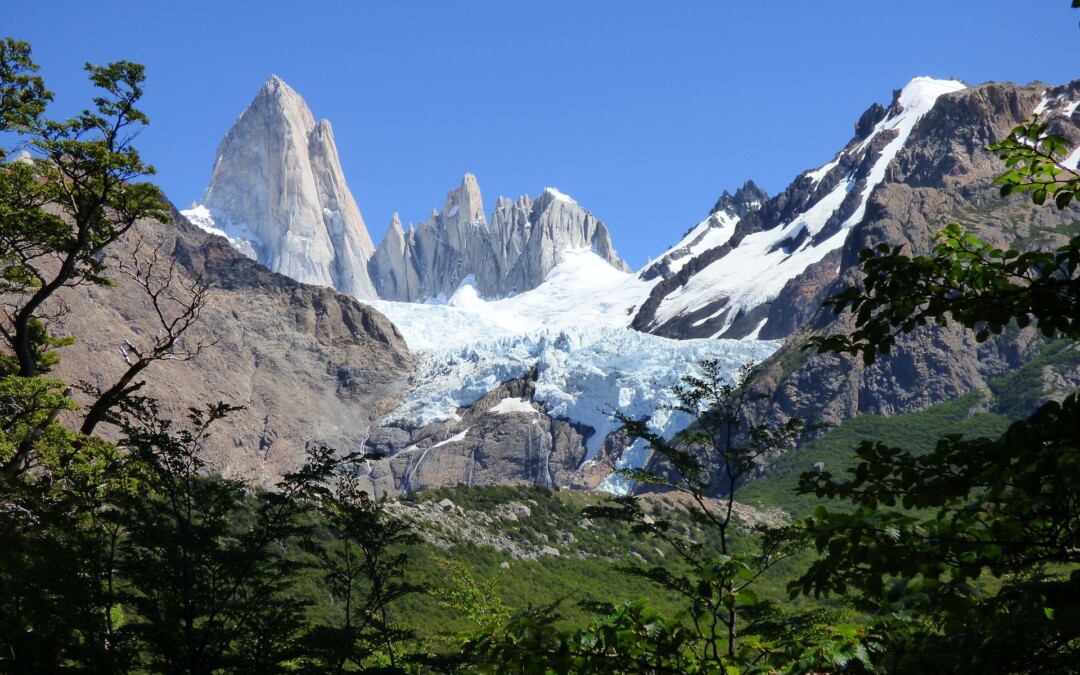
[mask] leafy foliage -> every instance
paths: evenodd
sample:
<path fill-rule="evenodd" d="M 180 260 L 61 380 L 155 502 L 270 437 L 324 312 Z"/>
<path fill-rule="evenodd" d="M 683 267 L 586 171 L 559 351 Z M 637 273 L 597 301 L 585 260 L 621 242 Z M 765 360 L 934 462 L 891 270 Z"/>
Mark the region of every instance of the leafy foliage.
<path fill-rule="evenodd" d="M 867 440 L 856 449 L 859 461 L 843 480 L 828 472 L 803 474 L 799 491 L 851 504 L 852 510 L 819 509 L 803 523 L 821 556 L 791 587 L 792 594 L 849 593 L 877 617 L 862 642 L 875 648 L 875 663 L 884 670 L 910 672 L 1073 672 L 1080 659 L 1080 572 L 1077 533 L 1080 529 L 1080 398 L 1074 393 L 1061 402 L 1049 401 L 997 439 L 945 435 L 931 453 L 919 454 Z M 933 255 L 910 257 L 887 245 L 863 252 L 864 288 L 850 288 L 828 301 L 837 312 L 851 307 L 857 325 L 853 334 L 815 338 L 818 349 L 862 354 L 867 364 L 891 349 L 897 336 L 933 322 L 943 326 L 949 319 L 974 330 L 980 342 L 1014 324 L 1022 328 L 1034 323 L 1045 337 L 1080 338 L 1077 307 L 1080 237 L 1052 251 L 1000 251 L 952 224 L 940 234 Z M 1009 169 L 998 179 L 1003 194 L 1026 193 L 1039 206 L 1051 195 L 1057 208 L 1066 208 L 1080 186 L 1080 174 L 1058 163 L 1065 143 L 1036 121 L 1015 129 L 1006 140 L 990 148 L 1001 155 Z"/>
<path fill-rule="evenodd" d="M 0 129 L 15 132 L 15 149 L 27 152 L 23 157 L 0 165 L 0 292 L 4 295 L 1 335 L 17 366 L 8 371 L 28 378 L 49 365 L 42 357 L 51 346 L 36 323 L 43 321 L 47 301 L 63 286 L 81 284 L 108 284 L 101 252 L 143 217 L 165 221 L 165 207 L 158 187 L 138 180 L 154 173 L 153 167 L 143 162 L 132 142 L 148 119 L 136 106 L 143 95 L 144 67 L 124 61 L 102 66 L 87 65 L 88 77 L 101 93 L 94 100 L 94 111 L 86 110 L 72 119 L 57 121 L 44 117 L 45 105 L 52 97 L 36 74 L 28 44 L 5 38 L 0 54 L 4 61 L 0 68 Z"/>
<path fill-rule="evenodd" d="M 849 308 L 855 317 L 855 329 L 851 334 L 811 338 L 811 344 L 822 350 L 860 354 L 866 363 L 873 363 L 877 353 L 889 353 L 899 335 L 930 324 L 943 325 L 950 319 L 975 331 L 980 343 L 1014 323 L 1021 328 L 1034 324 L 1045 337 L 1080 337 L 1080 236 L 1053 250 L 1002 250 L 991 246 L 954 223 L 944 228 L 931 255 L 908 257 L 902 247 L 883 244 L 859 254 L 865 277 L 861 287 L 851 287 L 826 301 L 838 314 Z M 1059 163 L 1066 149 L 1063 138 L 1046 133 L 1046 126 L 1035 122 L 1015 128 L 1004 141 L 990 147 L 1005 159 L 1009 170 L 997 179 L 1003 195 L 1027 192 L 1036 204 L 1042 204 L 1050 194 L 1059 209 L 1067 207 L 1080 187 L 1080 173 Z"/>
<path fill-rule="evenodd" d="M 395 673 L 392 642 L 404 633 L 388 621 L 387 606 L 416 589 L 399 578 L 411 536 L 407 525 L 386 519 L 381 506 L 359 491 L 352 474 L 334 475 L 346 458 L 327 448 L 311 448 L 308 464 L 267 491 L 213 474 L 202 458 L 213 424 L 236 409 L 223 403 L 192 410 L 182 425 L 163 416 L 155 400 L 137 396 L 143 371 L 152 361 L 192 358 L 207 342 L 185 343 L 184 335 L 197 321 L 209 287 L 199 279 L 190 279 L 154 250 L 148 254 L 135 245 L 131 264 L 118 269 L 143 289 L 161 328 L 151 345 L 124 344 L 121 351 L 129 368 L 116 383 L 101 390 L 83 385 L 95 398 L 77 432 L 59 422 L 77 409 L 66 383 L 43 378 L 70 340 L 49 334 L 50 322 L 65 310 L 54 294 L 62 287 L 83 284 L 110 285 L 107 249 L 143 218 L 165 220 L 165 207 L 157 187 L 139 180 L 153 173 L 131 143 L 148 118 L 136 107 L 142 95 L 143 66 L 126 62 L 86 68 L 98 91 L 93 110 L 62 122 L 43 116 L 52 95 L 44 88 L 25 42 L 0 40 L 0 133 L 27 154 L 0 164 L 0 520 L 0 672 L 140 672 L 205 673 L 341 672 L 375 665 Z M 334 593 L 351 573 L 344 627 L 358 630 L 330 630 L 306 621 L 313 599 L 293 591 L 299 580 L 311 573 L 324 575 Z M 90 435 L 102 421 L 120 428 L 119 444 Z M 343 655 L 350 665 L 321 658 L 320 654 Z M 342 556 L 360 566 L 342 565 Z"/>
<path fill-rule="evenodd" d="M 321 527 L 304 540 L 304 548 L 316 559 L 326 596 L 332 604 L 330 618 L 315 622 L 304 640 L 307 654 L 304 660 L 317 664 L 326 672 L 349 672 L 370 667 L 384 658 L 391 668 L 398 666 L 394 645 L 413 637 L 415 631 L 393 624 L 389 612 L 390 606 L 404 596 L 420 591 L 421 587 L 403 580 L 409 548 L 418 539 L 406 522 L 388 516 L 382 506 L 361 489 L 358 477 L 348 472 L 337 475 L 334 485 L 320 494 L 317 507 L 322 517 Z"/>
<path fill-rule="evenodd" d="M 708 546 L 658 513 L 656 518 L 644 512 L 638 499 L 630 495 L 585 509 L 585 515 L 627 523 L 634 533 L 662 544 L 674 558 L 651 566 L 619 565 L 618 571 L 650 581 L 677 597 L 683 610 L 668 619 L 642 600 L 615 606 L 603 602 L 594 605 L 604 616 L 581 629 L 569 632 L 555 628 L 555 606 L 520 611 L 504 628 L 478 636 L 466 645 L 480 672 L 503 673 L 515 672 L 670 673 L 768 671 L 798 662 L 807 667 L 865 659 L 865 649 L 855 639 L 822 640 L 837 634 L 828 623 L 838 616 L 832 613 L 786 613 L 760 600 L 754 587 L 769 570 L 801 549 L 803 541 L 796 530 L 759 526 L 752 529 L 750 548 L 736 547 L 735 493 L 762 458 L 789 449 L 803 428 L 799 419 L 781 425 L 753 424 L 744 419 L 752 369 L 746 367 L 736 381 L 725 379 L 716 361 L 704 361 L 701 375 L 688 377 L 672 389 L 676 399 L 675 409 L 690 416 L 695 423 L 669 440 L 650 430 L 646 422 L 615 413 L 630 435 L 645 439 L 654 455 L 648 469 L 625 470 L 625 477 L 682 494 L 690 520 L 715 537 L 716 547 Z M 806 651 L 810 643 L 820 648 Z"/>

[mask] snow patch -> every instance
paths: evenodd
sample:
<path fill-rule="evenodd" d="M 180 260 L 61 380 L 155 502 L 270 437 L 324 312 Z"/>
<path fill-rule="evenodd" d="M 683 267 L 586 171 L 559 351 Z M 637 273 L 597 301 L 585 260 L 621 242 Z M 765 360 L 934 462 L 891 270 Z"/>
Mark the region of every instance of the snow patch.
<path fill-rule="evenodd" d="M 567 195 L 552 187 L 548 187 L 543 190 L 555 200 L 577 205 L 577 202 Z"/>
<path fill-rule="evenodd" d="M 466 429 L 442 441 L 431 446 L 430 449 L 438 448 L 446 445 L 464 440 L 470 428 L 466 428 Z"/>
<path fill-rule="evenodd" d="M 252 260 L 257 260 L 256 248 L 263 245 L 261 239 L 244 223 L 237 223 L 228 218 L 225 214 L 219 211 L 210 209 L 200 204 L 181 212 L 190 222 L 205 231 L 226 238 L 235 249 Z"/>
<path fill-rule="evenodd" d="M 669 249 L 660 259 L 667 261 L 667 265 L 672 274 L 678 272 L 688 261 L 710 249 L 724 244 L 730 239 L 740 218 L 721 212 L 717 212 L 691 229 L 677 244 Z M 653 264 L 649 263 L 646 268 Z"/>
<path fill-rule="evenodd" d="M 820 182 L 833 168 L 839 164 L 842 155 L 838 155 L 833 161 L 815 170 L 807 172 L 805 175 L 811 178 L 814 184 Z"/>
<path fill-rule="evenodd" d="M 411 350 L 463 348 L 483 339 L 530 335 L 585 326 L 616 328 L 626 328 L 633 318 L 633 310 L 644 302 L 656 280 L 642 281 L 633 274 L 617 270 L 589 249 L 571 249 L 563 252 L 564 260 L 549 273 L 543 284 L 532 290 L 507 298 L 488 300 L 481 297 L 471 276 L 464 279 L 450 299 L 433 299 L 422 305 L 384 301 L 371 301 L 373 306 L 388 317 L 399 328 Z"/>
<path fill-rule="evenodd" d="M 499 415 L 517 413 L 534 414 L 538 412 L 537 408 L 530 402 L 519 398 L 504 398 L 496 405 L 492 407 L 489 411 Z"/>

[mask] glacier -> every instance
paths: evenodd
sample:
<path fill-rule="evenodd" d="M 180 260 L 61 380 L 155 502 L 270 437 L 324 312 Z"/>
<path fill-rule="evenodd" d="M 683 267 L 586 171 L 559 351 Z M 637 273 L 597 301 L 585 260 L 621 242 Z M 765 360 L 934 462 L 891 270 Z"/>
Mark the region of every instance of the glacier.
<path fill-rule="evenodd" d="M 551 272 L 542 286 L 511 298 L 484 301 L 466 279 L 448 302 L 422 304 L 378 301 L 371 303 L 395 322 L 418 361 L 413 388 L 403 402 L 382 421 L 412 428 L 457 418 L 457 409 L 471 405 L 504 382 L 536 372 L 534 401 L 542 405 L 548 415 L 591 427 L 595 432 L 588 438 L 586 461 L 591 461 L 618 424 L 610 414 L 616 410 L 634 418 L 649 417 L 650 429 L 667 436 L 690 423 L 685 416 L 665 408 L 676 402 L 670 390 L 683 376 L 697 373 L 697 364 L 704 359 L 718 359 L 733 376 L 741 366 L 767 358 L 780 347 L 780 341 L 706 339 L 674 340 L 627 328 L 634 307 L 644 299 L 653 284 L 615 269 L 589 250 L 576 251 Z M 648 455 L 640 440 L 622 451 L 619 467 L 640 467 Z M 629 488 L 618 476 L 610 476 L 599 488 L 619 494 Z"/>

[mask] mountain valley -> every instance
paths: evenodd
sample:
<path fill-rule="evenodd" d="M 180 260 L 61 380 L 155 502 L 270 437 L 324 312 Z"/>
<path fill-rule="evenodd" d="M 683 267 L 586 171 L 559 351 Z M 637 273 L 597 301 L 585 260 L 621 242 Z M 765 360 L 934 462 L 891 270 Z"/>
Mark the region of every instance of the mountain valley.
<path fill-rule="evenodd" d="M 876 104 L 850 110 L 851 132 L 828 133 L 818 113 L 866 94 L 837 66 L 805 78 L 805 42 L 785 39 L 781 67 L 732 68 L 716 57 L 758 48 L 760 39 L 719 34 L 760 9 L 718 7 L 707 31 L 692 33 L 711 5 L 623 13 L 584 33 L 591 5 L 558 15 L 425 5 L 414 16 L 378 3 L 285 15 L 257 6 L 228 35 L 246 50 L 207 67 L 198 37 L 214 35 L 224 12 L 185 32 L 186 56 L 85 66 L 95 97 L 75 118 L 54 118 L 68 103 L 46 87 L 28 41 L 2 37 L 0 45 L 0 507 L 0 672 L 558 674 L 1075 672 L 1080 649 L 1080 80 L 1057 86 L 916 77 Z M 946 10 L 931 3 L 912 12 L 878 14 L 906 39 L 870 59 L 849 30 L 842 60 L 893 78 L 886 55 L 908 64 Z M 199 66 L 213 102 L 188 85 L 164 112 L 149 90 L 151 66 Z M 205 152 L 209 180 L 159 164 L 149 123 L 172 115 L 188 126 L 168 146 L 190 165 Z M 251 74 L 248 60 L 304 86 L 308 100 L 275 74 L 248 100 L 231 68 Z M 674 16 L 684 40 L 649 51 Z M 792 163 L 809 147 L 817 158 L 792 178 Z M 172 114 L 192 103 L 215 123 Z M 170 190 L 203 195 L 181 211 Z M 829 7 L 809 11 L 824 36 Z M 697 213 L 682 210 L 704 184 Z M 948 40 L 968 38 L 952 19 Z M 127 30 L 125 48 L 146 38 Z"/>
<path fill-rule="evenodd" d="M 741 362 L 766 360 L 760 415 L 784 419 L 791 415 L 834 424 L 863 412 L 894 414 L 914 411 L 979 389 L 1038 354 L 1038 340 L 1022 336 L 978 345 L 960 330 L 919 331 L 903 341 L 897 353 L 868 368 L 843 358 L 801 352 L 803 336 L 832 330 L 834 318 L 819 308 L 824 298 L 856 280 L 858 251 L 883 241 L 925 252 L 937 227 L 965 213 L 989 214 L 975 229 L 1003 243 L 1073 222 L 1072 211 L 1056 214 L 1000 200 L 991 182 L 1000 167 L 983 148 L 1036 111 L 1051 115 L 1057 132 L 1080 140 L 1074 116 L 1077 88 L 996 84 L 968 87 L 958 82 L 916 78 L 886 106 L 874 104 L 857 120 L 854 138 L 831 161 L 796 178 L 789 188 L 772 198 L 750 181 L 733 195 L 725 192 L 705 219 L 636 274 L 626 269 L 604 224 L 563 193 L 547 187 L 538 198 L 500 199 L 487 217 L 476 178 L 468 174 L 424 224 L 404 228 L 396 216 L 377 248 L 357 253 L 370 238 L 359 215 L 333 220 L 354 210 L 325 206 L 319 218 L 292 211 L 290 204 L 355 204 L 344 185 L 328 122 L 315 123 L 302 98 L 273 76 L 223 141 L 204 203 L 183 213 L 202 229 L 226 235 L 236 249 L 298 279 L 329 285 L 368 303 L 395 323 L 416 362 L 410 381 L 362 433 L 347 437 L 310 434 L 312 440 L 375 450 L 389 458 L 372 464 L 369 474 L 374 491 L 387 494 L 446 485 L 514 482 L 625 490 L 609 477 L 612 468 L 645 462 L 643 445 L 617 447 L 610 410 L 646 417 L 672 402 L 665 390 L 703 358 L 724 358 L 733 372 Z M 306 163 L 291 150 L 303 136 L 323 143 L 317 159 Z M 653 423 L 661 433 L 672 433 L 686 419 L 657 414 Z M 290 166 L 296 177 L 273 178 L 263 167 Z M 286 142 L 237 143 L 256 132 L 263 138 L 284 138 Z"/>

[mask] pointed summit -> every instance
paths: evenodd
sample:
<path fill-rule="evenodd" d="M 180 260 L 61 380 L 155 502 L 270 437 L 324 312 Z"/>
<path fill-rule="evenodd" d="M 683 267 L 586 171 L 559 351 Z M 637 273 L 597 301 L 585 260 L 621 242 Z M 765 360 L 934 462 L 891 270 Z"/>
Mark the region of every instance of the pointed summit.
<path fill-rule="evenodd" d="M 736 190 L 734 196 L 725 190 L 710 212 L 710 215 L 720 212 L 724 212 L 730 216 L 740 218 L 757 209 L 768 200 L 768 193 L 758 186 L 751 180 L 747 180 L 742 187 Z"/>
<path fill-rule="evenodd" d="M 420 286 L 420 282 L 415 269 L 411 263 L 412 257 L 411 246 L 414 236 L 411 225 L 408 234 L 403 230 L 399 215 L 394 213 L 384 238 L 368 264 L 369 271 L 379 297 L 383 299 L 398 300 L 410 300 Z"/>
<path fill-rule="evenodd" d="M 279 87 L 285 87 L 291 91 L 282 79 L 275 74 L 271 74 L 271 75 L 264 84 L 262 88 L 263 91 L 272 92 L 276 91 Z"/>
<path fill-rule="evenodd" d="M 567 251 L 588 248 L 616 269 L 629 271 L 612 246 L 609 234 L 604 224 L 566 195 L 553 188 L 546 188 L 536 200 L 524 196 L 514 201 L 499 196 L 490 221 L 485 218 L 480 189 L 475 175 L 466 174 L 458 187 L 449 191 L 442 211 L 433 211 L 429 221 L 403 234 L 399 221 L 394 220 L 368 268 L 381 298 L 414 302 L 440 298 L 449 300 L 468 277 L 483 298 L 500 298 L 530 290 L 540 285 L 552 269 L 563 261 Z"/>
<path fill-rule="evenodd" d="M 472 174 L 466 172 L 459 187 L 452 190 L 448 193 L 446 202 L 441 215 L 443 219 L 452 220 L 462 225 L 486 223 L 480 190 L 476 177 Z"/>
<path fill-rule="evenodd" d="M 211 180 L 202 202 L 213 217 L 214 225 L 233 237 L 249 242 L 261 264 L 302 282 L 332 287 L 359 298 L 376 297 L 367 272 L 367 263 L 375 250 L 358 208 L 345 182 L 329 121 L 316 122 L 304 99 L 277 76 L 272 74 L 220 144 Z"/>

